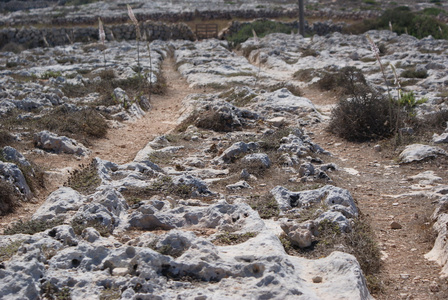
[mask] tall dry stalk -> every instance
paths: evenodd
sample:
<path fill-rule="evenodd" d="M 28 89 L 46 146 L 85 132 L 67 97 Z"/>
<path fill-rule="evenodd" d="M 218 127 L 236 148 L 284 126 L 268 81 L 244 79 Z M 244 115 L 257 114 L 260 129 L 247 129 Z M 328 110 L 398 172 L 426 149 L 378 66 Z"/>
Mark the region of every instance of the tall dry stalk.
<path fill-rule="evenodd" d="M 152 67 L 152 63 L 151 52 L 150 43 L 149 41 L 152 34 L 149 33 L 149 31 L 147 35 L 146 30 L 143 37 L 143 38 L 146 42 L 147 49 L 149 57 L 150 69 L 150 88 L 152 88 L 152 71 L 153 73 Z"/>
<path fill-rule="evenodd" d="M 401 94 L 402 90 L 401 83 L 398 76 L 396 69 L 396 67 L 391 63 L 389 64 L 393 72 L 394 76 L 394 84 L 398 86 L 398 100 L 402 99 L 401 98 Z"/>
<path fill-rule="evenodd" d="M 366 36 L 367 38 L 372 51 L 374 54 L 380 66 L 381 71 L 385 82 L 388 93 L 390 99 L 392 99 L 386 75 L 385 74 L 384 66 L 383 65 L 380 58 L 380 52 L 378 48 L 370 36 L 367 34 Z"/>
<path fill-rule="evenodd" d="M 141 34 L 138 20 L 136 18 L 130 5 L 128 4 L 127 3 L 128 15 L 135 27 L 136 32 L 137 48 L 137 58 L 138 70 L 139 78 L 141 75 L 140 61 L 139 48 L 139 42 L 141 39 Z"/>
<path fill-rule="evenodd" d="M 102 21 L 101 22 L 101 18 L 98 18 L 99 24 L 99 39 L 102 45 L 105 46 L 105 39 L 106 37 Z M 104 69 L 106 69 L 106 59 L 105 57 L 104 46 L 101 50 L 103 55 L 104 63 Z"/>
<path fill-rule="evenodd" d="M 260 57 L 261 53 L 261 50 L 259 49 L 257 54 L 258 60 L 258 70 L 255 83 L 254 86 L 256 86 L 258 82 L 260 74 L 261 68 L 261 61 Z M 254 29 L 252 29 L 252 31 L 255 43 L 257 46 L 258 48 L 260 43 L 260 42 L 258 37 Z"/>
<path fill-rule="evenodd" d="M 389 98 L 389 123 L 392 124 L 393 119 L 392 115 L 393 111 L 393 105 L 394 105 L 392 96 L 391 95 L 390 90 L 384 68 L 380 58 L 380 53 L 378 48 L 370 36 L 367 34 L 366 36 L 367 38 L 372 51 L 374 54 L 380 66 L 381 71 L 385 82 Z M 396 130 L 398 131 L 398 120 L 399 116 L 397 116 Z"/>

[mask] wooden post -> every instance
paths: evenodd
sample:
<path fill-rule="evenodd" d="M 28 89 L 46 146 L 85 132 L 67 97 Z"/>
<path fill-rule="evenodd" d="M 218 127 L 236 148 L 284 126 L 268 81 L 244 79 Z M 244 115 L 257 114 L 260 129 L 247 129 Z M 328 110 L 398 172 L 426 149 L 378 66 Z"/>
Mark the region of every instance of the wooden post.
<path fill-rule="evenodd" d="M 299 32 L 304 38 L 305 36 L 305 27 L 304 10 L 304 0 L 298 0 L 299 4 Z"/>

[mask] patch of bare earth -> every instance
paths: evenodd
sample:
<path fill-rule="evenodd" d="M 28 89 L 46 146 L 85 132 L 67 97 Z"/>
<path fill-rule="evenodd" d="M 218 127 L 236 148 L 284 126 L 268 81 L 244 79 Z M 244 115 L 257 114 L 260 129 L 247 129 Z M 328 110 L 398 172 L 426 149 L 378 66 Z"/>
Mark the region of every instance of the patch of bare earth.
<path fill-rule="evenodd" d="M 435 208 L 433 201 L 426 193 L 432 187 L 422 185 L 410 180 L 410 176 L 426 171 L 431 170 L 444 181 L 440 184 L 448 184 L 446 176 L 448 172 L 447 159 L 441 157 L 428 161 L 405 165 L 398 164 L 396 160 L 398 153 L 386 149 L 381 152 L 375 151 L 374 147 L 378 142 L 364 143 L 356 143 L 348 142 L 326 131 L 326 121 L 309 129 L 313 132 L 313 140 L 334 155 L 331 160 L 339 166 L 340 171 L 332 174 L 335 185 L 348 189 L 356 200 L 360 209 L 370 223 L 383 254 L 382 270 L 380 277 L 382 284 L 383 292 L 374 295 L 376 299 L 444 299 L 441 291 L 442 287 L 437 285 L 439 278 L 440 266 L 433 262 L 427 260 L 423 257 L 433 246 L 434 238 L 431 234 L 429 217 Z M 303 95 L 312 101 L 324 115 L 329 116 L 331 111 L 331 105 L 336 103 L 336 98 L 329 93 L 324 93 L 311 89 L 305 89 Z M 392 229 L 390 224 L 394 221 L 401 225 L 402 229 Z"/>

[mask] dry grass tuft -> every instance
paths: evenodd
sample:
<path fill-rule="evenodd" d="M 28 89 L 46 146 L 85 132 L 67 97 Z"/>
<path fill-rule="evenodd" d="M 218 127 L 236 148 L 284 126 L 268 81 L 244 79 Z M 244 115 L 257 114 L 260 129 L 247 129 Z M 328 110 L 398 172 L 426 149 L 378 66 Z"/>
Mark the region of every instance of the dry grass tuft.
<path fill-rule="evenodd" d="M 0 216 L 6 215 L 6 214 L 14 212 L 15 209 L 19 204 L 20 199 L 16 190 L 13 184 L 6 181 L 0 180 Z"/>
<path fill-rule="evenodd" d="M 70 176 L 67 181 L 64 185 L 70 187 L 79 192 L 86 195 L 90 194 L 95 191 L 96 188 L 101 184 L 101 180 L 98 174 L 98 171 L 96 162 L 94 159 L 86 166 L 81 165 L 81 168 L 74 171 Z"/>

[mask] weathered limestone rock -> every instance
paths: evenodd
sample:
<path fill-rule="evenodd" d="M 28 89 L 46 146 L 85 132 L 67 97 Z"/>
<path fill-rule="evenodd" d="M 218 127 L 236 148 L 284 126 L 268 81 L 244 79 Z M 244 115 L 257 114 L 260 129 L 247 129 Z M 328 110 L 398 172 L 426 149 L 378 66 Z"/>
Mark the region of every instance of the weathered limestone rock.
<path fill-rule="evenodd" d="M 31 168 L 31 165 L 29 161 L 19 152 L 14 148 L 9 146 L 5 146 L 2 151 L 1 153 L 6 161 L 13 162 L 20 165 L 24 167 Z"/>
<path fill-rule="evenodd" d="M 230 163 L 237 156 L 243 153 L 245 153 L 249 151 L 255 150 L 258 148 L 258 144 L 253 142 L 248 143 L 242 142 L 237 142 L 225 150 L 220 156 L 216 158 L 213 162 L 218 163 Z"/>
<path fill-rule="evenodd" d="M 4 162 L 0 161 L 0 180 L 10 181 L 16 188 L 21 195 L 27 200 L 32 199 L 33 195 L 29 186 L 28 185 L 24 175 L 20 169 L 16 164 L 12 163 Z"/>
<path fill-rule="evenodd" d="M 46 131 L 42 131 L 35 134 L 34 137 L 34 141 L 37 147 L 41 148 L 45 150 L 50 150 L 58 153 L 62 152 L 70 154 L 74 154 L 83 156 L 89 154 L 88 149 L 81 144 L 70 138 L 63 136 L 59 136 L 53 133 Z"/>
<path fill-rule="evenodd" d="M 258 166 L 264 168 L 268 168 L 271 166 L 271 162 L 267 154 L 263 153 L 252 153 L 254 154 L 249 154 L 243 157 L 242 160 L 243 163 L 246 164 L 253 166 Z"/>
<path fill-rule="evenodd" d="M 250 188 L 252 188 L 246 181 L 242 180 L 242 181 L 237 182 L 233 184 L 231 184 L 226 186 L 226 189 L 231 190 L 252 189 Z"/>
<path fill-rule="evenodd" d="M 442 148 L 419 144 L 413 144 L 408 146 L 400 153 L 399 158 L 401 163 L 409 163 L 415 161 L 419 161 L 427 158 L 434 157 L 438 155 L 448 155 Z"/>
<path fill-rule="evenodd" d="M 437 144 L 446 143 L 448 143 L 448 132 L 445 132 L 440 135 L 434 134 L 433 138 L 433 142 Z"/>
<path fill-rule="evenodd" d="M 69 187 L 62 187 L 50 194 L 43 204 L 37 210 L 33 215 L 32 220 L 38 220 L 43 221 L 52 220 L 58 218 L 64 218 L 69 211 L 75 212 L 88 200 L 78 192 Z"/>

